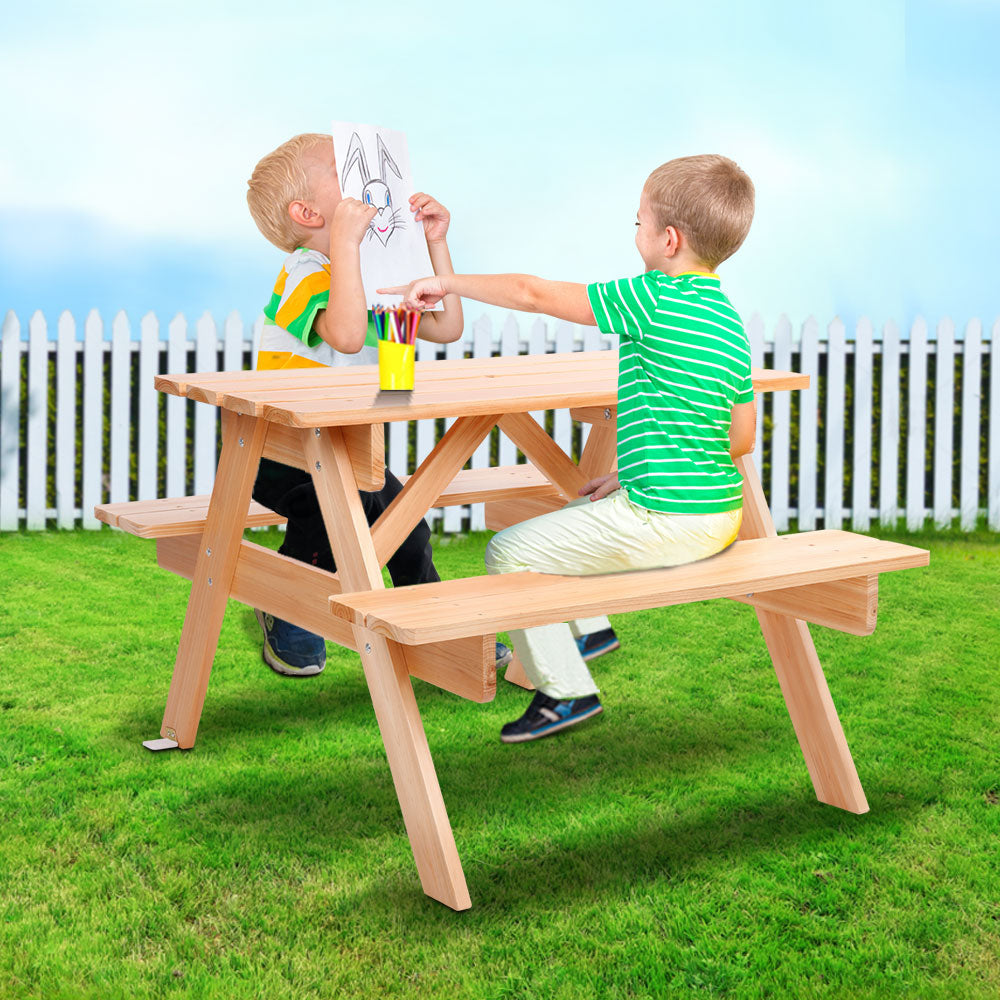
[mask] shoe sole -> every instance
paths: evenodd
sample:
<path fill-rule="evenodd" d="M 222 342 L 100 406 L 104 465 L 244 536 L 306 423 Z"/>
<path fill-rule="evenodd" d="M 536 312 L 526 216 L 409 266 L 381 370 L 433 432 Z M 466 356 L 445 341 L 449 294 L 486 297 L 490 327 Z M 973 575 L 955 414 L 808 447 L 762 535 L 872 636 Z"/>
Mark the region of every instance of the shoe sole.
<path fill-rule="evenodd" d="M 301 678 L 315 676 L 323 672 L 325 665 L 319 665 L 315 664 L 300 668 L 291 667 L 275 655 L 266 641 L 262 649 L 262 660 L 275 672 L 283 676 Z"/>
<path fill-rule="evenodd" d="M 541 729 L 525 733 L 506 735 L 501 734 L 501 741 L 505 743 L 517 743 L 531 741 L 543 738 L 586 720 L 603 712 L 603 706 L 598 704 L 586 712 L 549 725 Z"/>
<path fill-rule="evenodd" d="M 273 651 L 269 644 L 260 609 L 254 609 L 255 616 L 264 634 L 264 640 L 262 648 L 262 660 L 273 671 L 283 676 L 290 677 L 308 677 L 315 676 L 323 672 L 325 664 L 314 664 L 301 668 L 295 668 L 281 660 Z"/>
<path fill-rule="evenodd" d="M 498 670 L 510 664 L 513 658 L 513 653 L 509 648 L 507 654 L 496 659 L 495 665 Z"/>
<path fill-rule="evenodd" d="M 610 642 L 581 654 L 584 661 L 586 662 L 620 648 L 620 641 L 616 639 Z"/>

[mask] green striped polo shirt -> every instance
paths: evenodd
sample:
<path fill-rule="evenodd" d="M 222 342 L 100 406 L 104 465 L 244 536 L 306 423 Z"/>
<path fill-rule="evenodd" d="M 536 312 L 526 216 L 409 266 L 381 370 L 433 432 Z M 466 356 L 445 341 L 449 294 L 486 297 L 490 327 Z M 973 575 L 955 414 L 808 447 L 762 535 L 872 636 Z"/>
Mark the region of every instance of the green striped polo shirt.
<path fill-rule="evenodd" d="M 740 318 L 722 291 L 718 276 L 691 272 L 673 278 L 657 270 L 633 278 L 589 285 L 587 292 L 600 331 L 620 336 L 617 444 L 619 481 L 633 503 L 653 511 L 687 514 L 712 513 L 738 509 L 742 504 L 742 479 L 730 456 L 729 431 L 732 406 L 753 401 L 749 344 Z"/>

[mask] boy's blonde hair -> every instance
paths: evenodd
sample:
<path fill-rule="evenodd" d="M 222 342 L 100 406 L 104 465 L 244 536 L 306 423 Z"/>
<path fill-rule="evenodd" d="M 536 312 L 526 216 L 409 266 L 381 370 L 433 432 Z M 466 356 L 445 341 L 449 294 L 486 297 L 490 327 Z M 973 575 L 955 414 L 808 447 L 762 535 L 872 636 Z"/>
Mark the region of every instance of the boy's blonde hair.
<path fill-rule="evenodd" d="M 247 200 L 250 212 L 259 230 L 271 243 L 288 252 L 295 250 L 308 236 L 308 232 L 293 222 L 288 212 L 288 207 L 292 201 L 309 199 L 310 195 L 308 178 L 302 162 L 303 154 L 322 142 L 332 143 L 331 135 L 316 133 L 305 133 L 294 136 L 258 162 L 248 183 Z"/>
<path fill-rule="evenodd" d="M 692 250 L 703 263 L 714 269 L 738 249 L 748 233 L 754 213 L 754 186 L 747 174 L 732 160 L 720 155 L 710 154 L 678 158 L 665 163 L 650 174 L 644 186 L 648 196 L 654 219 L 660 231 L 672 226 L 684 234 Z"/>

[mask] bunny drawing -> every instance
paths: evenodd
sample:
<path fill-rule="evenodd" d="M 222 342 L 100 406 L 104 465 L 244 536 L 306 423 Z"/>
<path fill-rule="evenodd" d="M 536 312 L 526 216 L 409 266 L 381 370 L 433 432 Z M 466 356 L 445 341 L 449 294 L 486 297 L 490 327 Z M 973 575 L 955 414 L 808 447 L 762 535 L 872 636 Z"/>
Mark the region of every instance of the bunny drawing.
<path fill-rule="evenodd" d="M 379 164 L 379 177 L 371 178 L 360 136 L 355 132 L 351 137 L 342 174 L 344 184 L 356 164 L 364 184 L 360 197 L 361 201 L 376 208 L 377 213 L 370 223 L 366 239 L 370 239 L 374 234 L 385 246 L 394 230 L 406 228 L 400 218 L 401 210 L 393 210 L 390 190 L 386 182 L 386 166 L 390 167 L 397 177 L 402 178 L 401 172 L 385 145 L 380 135 L 376 134 L 377 149 Z"/>

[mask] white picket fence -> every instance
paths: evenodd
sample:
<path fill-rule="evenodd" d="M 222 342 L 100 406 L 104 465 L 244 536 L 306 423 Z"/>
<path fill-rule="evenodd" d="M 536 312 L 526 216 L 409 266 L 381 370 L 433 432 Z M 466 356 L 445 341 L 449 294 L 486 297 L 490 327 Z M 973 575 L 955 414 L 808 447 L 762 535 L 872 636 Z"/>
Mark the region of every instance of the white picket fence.
<path fill-rule="evenodd" d="M 823 330 L 810 318 L 796 335 L 787 319 L 768 332 L 758 316 L 747 323 L 755 364 L 814 375 L 810 390 L 764 395 L 755 456 L 779 532 L 795 519 L 799 530 L 848 526 L 865 531 L 874 521 L 893 527 L 902 517 L 911 531 L 932 524 L 971 530 L 984 514 L 992 531 L 1000 529 L 1000 323 L 985 337 L 981 321 L 972 320 L 958 336 L 951 321 L 941 321 L 930 338 L 926 324 L 918 319 L 905 339 L 891 322 L 877 333 L 865 319 L 849 334 L 838 319 Z M 40 312 L 30 319 L 26 338 L 16 315 L 7 313 L 0 338 L 0 530 L 99 527 L 92 508 L 99 503 L 210 492 L 213 483 L 219 437 L 217 408 L 156 393 L 152 380 L 156 373 L 248 368 L 261 322 L 248 327 L 233 313 L 220 330 L 207 314 L 191 326 L 179 315 L 163 331 L 155 315 L 144 316 L 136 340 L 123 313 L 114 318 L 108 337 L 102 317 L 92 311 L 79 337 L 75 318 L 64 312 L 53 339 Z M 607 349 L 616 345 L 594 329 L 537 320 L 526 331 L 510 316 L 499 331 L 483 316 L 459 342 L 442 347 L 419 341 L 418 358 L 504 355 Z M 396 474 L 411 473 L 441 436 L 435 420 L 388 424 L 387 463 Z M 537 414 L 565 450 L 578 454 L 588 432 L 564 410 Z M 513 464 L 520 459 L 512 442 L 495 431 L 473 455 L 472 467 Z M 431 518 L 444 532 L 483 528 L 483 505 L 432 512 Z"/>

